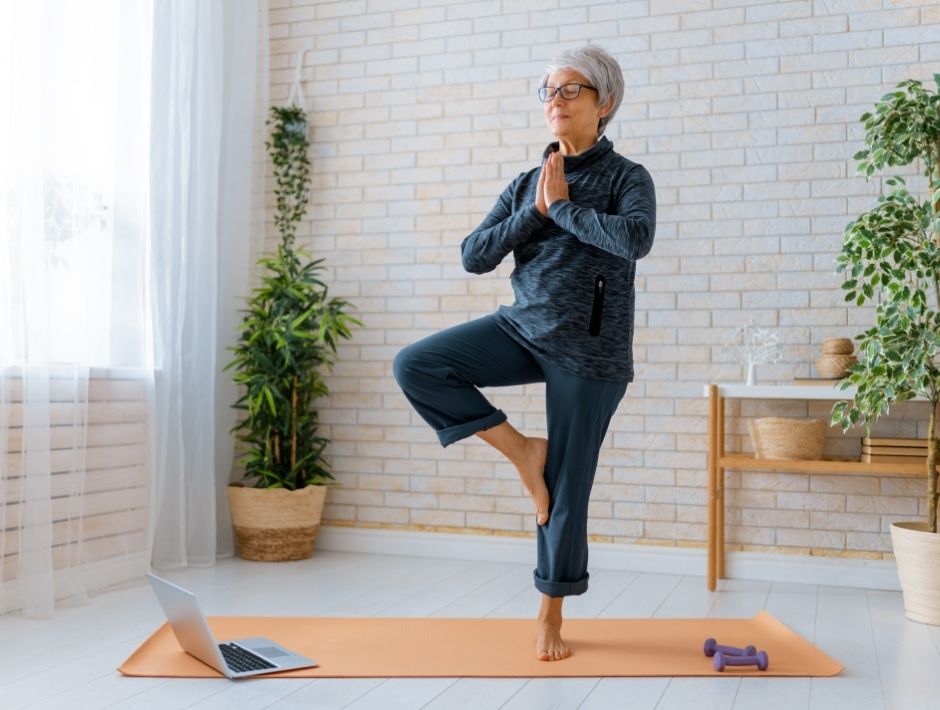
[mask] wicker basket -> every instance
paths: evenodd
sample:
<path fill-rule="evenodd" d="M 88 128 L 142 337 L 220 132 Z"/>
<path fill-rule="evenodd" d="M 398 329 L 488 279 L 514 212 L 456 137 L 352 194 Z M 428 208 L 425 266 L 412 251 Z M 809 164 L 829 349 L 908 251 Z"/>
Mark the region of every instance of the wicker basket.
<path fill-rule="evenodd" d="M 820 419 L 804 420 L 768 417 L 751 420 L 748 426 L 757 459 L 788 460 L 819 460 L 822 456 L 825 443 L 826 421 Z"/>
<path fill-rule="evenodd" d="M 820 376 L 824 378 L 842 378 L 846 376 L 850 368 L 858 361 L 856 355 L 834 354 L 824 354 L 816 360 L 816 369 Z"/>
<path fill-rule="evenodd" d="M 234 527 L 239 545 L 240 556 L 244 559 L 260 561 L 284 561 L 305 559 L 313 555 L 316 535 L 320 524 L 327 490 L 326 486 L 310 485 L 295 491 L 279 488 L 256 488 L 231 485 L 227 489 Z"/>
<path fill-rule="evenodd" d="M 851 339 L 845 338 L 830 338 L 823 341 L 822 354 L 847 355 L 852 353 L 854 349 L 854 345 Z"/>

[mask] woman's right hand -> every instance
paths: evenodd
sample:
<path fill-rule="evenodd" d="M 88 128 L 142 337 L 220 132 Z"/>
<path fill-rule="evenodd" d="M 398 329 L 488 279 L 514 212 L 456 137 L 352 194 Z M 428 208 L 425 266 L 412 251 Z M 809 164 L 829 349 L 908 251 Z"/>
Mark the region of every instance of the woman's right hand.
<path fill-rule="evenodd" d="M 548 211 L 545 200 L 544 186 L 545 178 L 545 161 L 543 161 L 538 180 L 535 201 L 536 208 L 543 216 L 548 217 Z"/>

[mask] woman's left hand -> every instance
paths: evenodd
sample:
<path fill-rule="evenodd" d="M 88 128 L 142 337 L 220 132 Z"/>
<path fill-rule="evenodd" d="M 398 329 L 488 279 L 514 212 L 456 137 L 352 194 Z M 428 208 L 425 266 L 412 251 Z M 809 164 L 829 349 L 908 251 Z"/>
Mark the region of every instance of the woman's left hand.
<path fill-rule="evenodd" d="M 542 170 L 545 172 L 544 189 L 544 195 L 546 208 L 551 206 L 552 203 L 557 200 L 569 200 L 568 184 L 565 178 L 563 156 L 557 152 L 553 152 L 546 160 Z"/>

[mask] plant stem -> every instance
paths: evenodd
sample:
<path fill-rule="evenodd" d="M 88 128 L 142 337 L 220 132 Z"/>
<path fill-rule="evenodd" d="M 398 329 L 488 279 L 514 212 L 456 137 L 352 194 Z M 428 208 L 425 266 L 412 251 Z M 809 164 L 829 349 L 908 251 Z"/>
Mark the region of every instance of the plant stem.
<path fill-rule="evenodd" d="M 297 428 L 296 424 L 297 418 L 298 388 L 298 379 L 296 375 L 292 378 L 291 393 L 291 471 L 295 470 L 297 457 Z M 302 483 L 302 478 L 299 478 L 298 483 Z"/>
<path fill-rule="evenodd" d="M 938 475 L 937 471 L 938 455 L 938 444 L 936 427 L 938 406 L 940 408 L 940 400 L 937 396 L 936 388 L 934 388 L 934 397 L 931 402 L 931 414 L 928 427 L 928 453 L 927 460 L 928 492 L 927 496 L 928 510 L 928 531 L 937 533 L 937 526 L 938 506 L 940 502 L 937 489 Z M 934 277 L 935 295 L 938 309 L 940 309 L 940 277 Z M 932 194 L 934 178 L 934 170 L 928 169 L 928 194 Z M 940 214 L 940 198 L 932 204 L 934 223 Z M 935 228 L 933 236 L 935 244 L 940 245 L 940 229 Z M 938 155 L 940 155 L 940 140 L 937 140 Z M 940 176 L 940 162 L 937 162 L 937 172 Z M 934 162 L 930 161 L 931 167 Z"/>
<path fill-rule="evenodd" d="M 937 515 L 938 503 L 937 482 L 938 476 L 936 467 L 938 455 L 936 424 L 939 401 L 933 399 L 928 429 L 928 451 L 927 462 L 928 490 L 927 494 L 928 508 L 928 532 L 937 533 Z"/>

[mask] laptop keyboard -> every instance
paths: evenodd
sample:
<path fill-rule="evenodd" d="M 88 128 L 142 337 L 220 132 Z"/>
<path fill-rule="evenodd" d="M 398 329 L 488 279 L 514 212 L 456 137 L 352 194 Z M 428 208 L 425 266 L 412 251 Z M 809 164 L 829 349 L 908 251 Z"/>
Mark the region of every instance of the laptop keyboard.
<path fill-rule="evenodd" d="M 269 662 L 262 658 L 239 647 L 234 644 L 219 644 L 220 650 L 226 663 L 231 670 L 235 672 L 242 672 L 278 668 L 275 664 Z"/>

